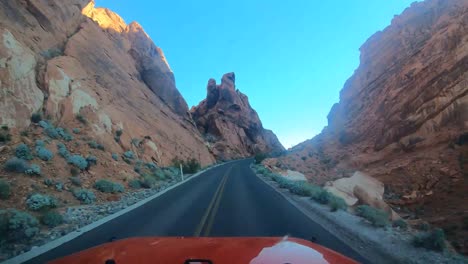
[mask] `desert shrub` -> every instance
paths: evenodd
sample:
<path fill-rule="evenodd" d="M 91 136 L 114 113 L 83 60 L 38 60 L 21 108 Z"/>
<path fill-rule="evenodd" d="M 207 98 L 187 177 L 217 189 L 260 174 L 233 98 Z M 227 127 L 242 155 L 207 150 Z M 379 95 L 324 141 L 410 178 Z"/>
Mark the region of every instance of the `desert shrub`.
<path fill-rule="evenodd" d="M 78 176 L 80 174 L 80 170 L 75 167 L 71 167 L 70 170 L 71 175 L 74 176 Z"/>
<path fill-rule="evenodd" d="M 133 152 L 131 151 L 127 151 L 123 153 L 123 156 L 128 159 L 134 159 L 135 157 Z"/>
<path fill-rule="evenodd" d="M 73 140 L 75 138 L 67 131 L 69 130 L 59 127 L 55 129 L 57 130 L 56 131 L 61 138 L 68 142 Z"/>
<path fill-rule="evenodd" d="M 88 167 L 88 163 L 85 158 L 80 155 L 71 155 L 67 160 L 68 163 L 73 165 L 82 170 L 86 169 Z"/>
<path fill-rule="evenodd" d="M 163 181 L 164 180 L 166 180 L 166 175 L 162 169 L 158 168 L 158 169 L 152 171 L 152 175 L 155 179 Z"/>
<path fill-rule="evenodd" d="M 115 159 L 113 160 L 118 161 L 119 159 L 119 158 L 118 154 L 114 153 L 112 153 L 112 159 Z"/>
<path fill-rule="evenodd" d="M 48 178 L 44 180 L 44 183 L 45 185 L 50 187 L 51 186 L 55 185 L 55 181 L 52 179 Z"/>
<path fill-rule="evenodd" d="M 54 156 L 52 152 L 46 148 L 42 147 L 36 147 L 36 153 L 39 158 L 44 161 L 48 161 L 52 159 L 53 157 Z"/>
<path fill-rule="evenodd" d="M 26 203 L 29 209 L 35 211 L 52 208 L 54 208 L 58 205 L 56 199 L 50 196 L 46 195 L 36 194 L 32 194 L 26 201 Z"/>
<path fill-rule="evenodd" d="M 62 224 L 63 223 L 63 219 L 62 215 L 57 212 L 53 211 L 48 211 L 41 216 L 41 223 L 51 228 L 55 227 Z"/>
<path fill-rule="evenodd" d="M 422 247 L 431 250 L 438 251 L 442 251 L 444 250 L 446 246 L 445 241 L 445 235 L 443 230 L 439 228 L 437 228 L 432 231 L 428 232 L 426 232 L 415 235 L 412 242 L 415 247 Z"/>
<path fill-rule="evenodd" d="M 0 142 L 6 142 L 11 141 L 11 134 L 7 133 L 1 133 L 0 131 Z"/>
<path fill-rule="evenodd" d="M 267 158 L 267 155 L 262 153 L 257 153 L 259 154 L 256 154 L 254 158 L 255 162 L 255 164 L 260 164 L 263 160 Z"/>
<path fill-rule="evenodd" d="M 64 185 L 62 182 L 59 181 L 55 183 L 55 189 L 60 192 L 63 191 Z"/>
<path fill-rule="evenodd" d="M 25 160 L 32 160 L 33 158 L 33 156 L 30 149 L 26 144 L 22 143 L 16 147 L 15 152 L 16 157 Z"/>
<path fill-rule="evenodd" d="M 11 188 L 9 183 L 2 179 L 0 179 L 0 199 L 5 200 L 9 198 L 11 194 Z"/>
<path fill-rule="evenodd" d="M 31 122 L 35 123 L 39 123 L 42 119 L 42 115 L 39 113 L 33 113 L 31 117 Z"/>
<path fill-rule="evenodd" d="M 107 193 L 112 193 L 123 192 L 124 190 L 124 189 L 123 185 L 108 180 L 102 179 L 100 180 L 99 180 L 94 184 L 94 188 L 102 192 Z"/>
<path fill-rule="evenodd" d="M 77 114 L 76 117 L 77 120 L 82 123 L 86 125 L 88 122 L 86 118 L 81 114 Z"/>
<path fill-rule="evenodd" d="M 183 165 L 183 171 L 187 173 L 195 173 L 199 171 L 201 167 L 200 163 L 195 159 L 193 158 L 189 160 Z"/>
<path fill-rule="evenodd" d="M 45 128 L 50 127 L 50 125 L 47 121 L 43 120 L 39 121 L 38 123 L 42 128 L 47 129 Z"/>
<path fill-rule="evenodd" d="M 323 189 L 321 189 L 318 193 L 313 196 L 315 197 L 312 197 L 314 200 L 322 204 L 328 204 L 331 199 L 331 194 L 327 191 Z"/>
<path fill-rule="evenodd" d="M 73 176 L 69 178 L 71 183 L 76 186 L 80 186 L 79 187 L 83 184 L 82 183 L 79 177 Z"/>
<path fill-rule="evenodd" d="M 49 137 L 53 139 L 58 139 L 60 136 L 56 129 L 53 125 L 49 125 L 48 127 L 44 128 L 44 133 Z"/>
<path fill-rule="evenodd" d="M 129 181 L 128 186 L 134 189 L 138 189 L 142 188 L 142 184 L 141 184 L 140 180 L 137 179 L 133 179 Z"/>
<path fill-rule="evenodd" d="M 22 130 L 20 133 L 21 136 L 25 137 L 29 137 L 29 131 L 27 130 Z"/>
<path fill-rule="evenodd" d="M 343 198 L 331 194 L 330 197 L 328 204 L 328 207 L 329 205 L 331 211 L 334 212 L 340 210 L 346 210 L 348 206 Z"/>
<path fill-rule="evenodd" d="M 116 132 L 116 135 L 117 137 L 121 137 L 122 133 L 123 135 L 123 130 L 122 129 L 118 129 Z"/>
<path fill-rule="evenodd" d="M 428 231 L 430 229 L 430 225 L 426 222 L 422 222 L 418 224 L 416 228 L 422 231 Z"/>
<path fill-rule="evenodd" d="M 98 143 L 97 142 L 93 140 L 93 141 L 88 142 L 88 144 L 91 148 L 96 149 L 103 150 L 104 152 L 105 148 L 102 144 Z"/>
<path fill-rule="evenodd" d="M 301 181 L 292 182 L 289 189 L 291 193 L 302 196 L 310 196 L 311 192 L 310 193 L 311 186 L 307 182 Z"/>
<path fill-rule="evenodd" d="M 37 219 L 33 216 L 26 212 L 21 211 L 14 209 L 7 209 L 5 210 L 0 210 L 0 241 L 15 242 L 27 241 L 39 233 L 38 225 L 39 223 Z"/>
<path fill-rule="evenodd" d="M 373 225 L 377 227 L 383 227 L 388 225 L 389 223 L 388 219 L 389 215 L 384 211 L 367 205 L 361 205 L 357 207 L 356 211 L 358 215 L 364 218 L 369 221 Z"/>
<path fill-rule="evenodd" d="M 171 178 L 175 178 L 175 177 L 179 176 L 180 172 L 179 168 L 169 167 L 163 169 L 164 173 L 165 174 L 167 179 Z"/>
<path fill-rule="evenodd" d="M 29 167 L 28 163 L 25 160 L 15 157 L 10 159 L 4 164 L 4 169 L 7 171 L 11 172 L 24 173 Z"/>
<path fill-rule="evenodd" d="M 36 140 L 35 144 L 36 148 L 39 147 L 45 147 L 46 145 L 45 141 L 41 140 Z"/>
<path fill-rule="evenodd" d="M 57 147 L 59 155 L 64 158 L 67 159 L 70 157 L 70 154 L 66 147 L 63 143 L 59 142 L 58 144 L 57 142 Z"/>
<path fill-rule="evenodd" d="M 72 191 L 73 195 L 80 201 L 85 204 L 93 204 L 96 199 L 95 193 L 90 190 L 82 188 L 83 189 L 76 189 Z"/>
<path fill-rule="evenodd" d="M 90 155 L 86 157 L 86 161 L 88 162 L 88 166 L 97 165 L 97 157 L 93 155 Z"/>
<path fill-rule="evenodd" d="M 406 230 L 408 226 L 408 225 L 403 219 L 400 219 L 393 221 L 392 225 L 393 227 L 397 227 L 403 230 Z"/>
<path fill-rule="evenodd" d="M 142 178 L 141 182 L 140 182 L 142 187 L 145 188 L 154 188 L 157 184 L 157 180 L 153 177 L 149 175 L 143 175 Z"/>
<path fill-rule="evenodd" d="M 9 131 L 9 129 L 8 125 L 5 125 L 5 124 L 1 126 L 1 129 L 5 131 Z"/>
<path fill-rule="evenodd" d="M 31 164 L 28 169 L 25 170 L 25 173 L 28 175 L 35 175 L 40 176 L 41 174 L 41 169 L 39 165 L 35 164 Z"/>
<path fill-rule="evenodd" d="M 264 175 L 268 174 L 269 172 L 266 168 L 262 167 L 260 167 L 259 169 L 258 167 L 257 173 Z"/>
<path fill-rule="evenodd" d="M 81 129 L 79 128 L 73 128 L 72 131 L 74 134 L 79 134 L 81 131 Z"/>
<path fill-rule="evenodd" d="M 141 140 L 137 138 L 132 138 L 131 140 L 131 144 L 137 147 L 138 147 L 141 142 Z"/>

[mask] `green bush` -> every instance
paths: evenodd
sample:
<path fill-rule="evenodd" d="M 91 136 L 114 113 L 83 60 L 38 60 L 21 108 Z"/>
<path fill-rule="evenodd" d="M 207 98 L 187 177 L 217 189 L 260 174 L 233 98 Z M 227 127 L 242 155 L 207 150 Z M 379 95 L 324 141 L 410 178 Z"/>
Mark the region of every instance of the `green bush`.
<path fill-rule="evenodd" d="M 105 148 L 102 144 L 98 143 L 97 142 L 93 140 L 93 141 L 88 142 L 89 147 L 93 148 L 94 149 L 105 150 Z"/>
<path fill-rule="evenodd" d="M 144 174 L 146 175 L 142 175 L 142 181 L 140 182 L 142 187 L 145 188 L 155 188 L 153 187 L 157 186 L 157 181 L 154 177 Z"/>
<path fill-rule="evenodd" d="M 80 174 L 80 170 L 74 167 L 71 167 L 70 170 L 71 175 L 74 177 L 78 176 Z"/>
<path fill-rule="evenodd" d="M 40 176 L 41 174 L 41 169 L 39 165 L 35 164 L 31 164 L 28 169 L 25 170 L 25 173 L 28 175 L 35 175 Z"/>
<path fill-rule="evenodd" d="M 67 160 L 68 163 L 73 165 L 82 170 L 86 169 L 88 167 L 88 163 L 85 158 L 80 155 L 71 155 Z"/>
<path fill-rule="evenodd" d="M 14 158 L 9 159 L 4 165 L 4 169 L 9 172 L 11 172 L 24 173 L 29 167 L 28 163 L 25 160 L 14 157 Z"/>
<path fill-rule="evenodd" d="M 56 199 L 50 196 L 46 195 L 36 194 L 32 194 L 26 201 L 26 203 L 29 209 L 35 211 L 46 209 L 54 208 L 58 205 Z"/>
<path fill-rule="evenodd" d="M 413 245 L 416 247 L 422 247 L 431 250 L 438 251 L 442 251 L 446 248 L 445 239 L 445 235 L 443 230 L 439 228 L 437 228 L 430 232 L 426 232 L 418 234 L 413 238 Z"/>
<path fill-rule="evenodd" d="M 112 159 L 115 159 L 113 160 L 118 161 L 119 159 L 119 158 L 118 154 L 114 153 L 112 153 Z"/>
<path fill-rule="evenodd" d="M 42 119 L 42 115 L 39 113 L 33 113 L 31 117 L 31 122 L 35 123 L 39 123 Z"/>
<path fill-rule="evenodd" d="M 82 183 L 79 177 L 73 176 L 69 178 L 71 179 L 70 180 L 73 185 L 80 187 L 82 184 Z"/>
<path fill-rule="evenodd" d="M 88 123 L 86 118 L 81 114 L 77 114 L 76 117 L 77 120 L 82 123 L 86 125 Z"/>
<path fill-rule="evenodd" d="M 74 134 L 79 134 L 81 132 L 80 128 L 73 128 L 72 131 Z"/>
<path fill-rule="evenodd" d="M 72 191 L 73 195 L 80 201 L 85 204 L 93 204 L 96 199 L 95 193 L 90 190 L 86 189 L 82 188 L 84 189 L 76 189 Z"/>
<path fill-rule="evenodd" d="M 343 198 L 331 194 L 330 199 L 328 203 L 328 205 L 330 208 L 332 212 L 334 212 L 340 210 L 346 210 L 348 206 Z"/>
<path fill-rule="evenodd" d="M 0 132 L 0 142 L 7 142 L 11 141 L 11 134 L 7 133 L 4 133 Z"/>
<path fill-rule="evenodd" d="M 389 215 L 384 211 L 372 207 L 367 205 L 361 205 L 357 207 L 356 211 L 358 215 L 362 217 L 371 222 L 373 226 L 379 227 L 383 227 L 388 225 L 389 223 L 388 219 Z"/>
<path fill-rule="evenodd" d="M 256 154 L 254 158 L 255 162 L 255 164 L 259 164 L 268 157 L 266 156 L 268 155 L 261 153 L 257 153 L 259 154 Z"/>
<path fill-rule="evenodd" d="M 131 151 L 125 151 L 127 152 L 123 152 L 125 153 L 123 154 L 125 158 L 130 159 L 134 159 L 135 157 L 133 152 Z"/>
<path fill-rule="evenodd" d="M 393 221 L 392 225 L 393 227 L 397 227 L 403 230 L 407 230 L 408 225 L 403 219 L 399 219 L 394 221 Z"/>
<path fill-rule="evenodd" d="M 0 241 L 12 242 L 16 242 L 16 243 L 29 240 L 37 234 L 39 233 L 38 225 L 39 223 L 37 219 L 33 216 L 25 212 L 14 209 L 9 209 L 3 210 L 3 208 L 0 212 Z"/>
<path fill-rule="evenodd" d="M 63 223 L 63 219 L 62 215 L 54 211 L 49 211 L 45 213 L 44 213 L 41 218 L 41 223 L 51 228 L 55 227 L 62 224 Z"/>
<path fill-rule="evenodd" d="M 16 147 L 15 152 L 16 157 L 25 160 L 31 160 L 33 159 L 33 155 L 32 155 L 31 151 L 27 145 L 23 143 L 22 143 Z"/>
<path fill-rule="evenodd" d="M 94 188 L 102 192 L 107 193 L 112 193 L 123 192 L 124 190 L 124 189 L 123 185 L 108 180 L 102 179 L 100 180 L 99 180 L 94 184 Z"/>
<path fill-rule="evenodd" d="M 45 147 L 46 145 L 45 141 L 41 140 L 36 140 L 35 144 L 36 148 L 39 147 Z"/>
<path fill-rule="evenodd" d="M 313 196 L 315 197 L 312 197 L 314 200 L 322 204 L 328 204 L 331 199 L 331 194 L 327 191 L 323 189 L 321 189 L 318 193 Z"/>
<path fill-rule="evenodd" d="M 45 134 L 49 137 L 53 139 L 58 139 L 60 136 L 56 129 L 56 128 L 51 125 L 50 126 L 45 128 L 44 131 Z"/>
<path fill-rule="evenodd" d="M 89 155 L 86 159 L 87 163 L 88 161 L 88 166 L 97 165 L 97 157 L 93 155 Z"/>
<path fill-rule="evenodd" d="M 44 184 L 49 187 L 55 185 L 55 181 L 52 179 L 48 178 L 44 180 Z"/>
<path fill-rule="evenodd" d="M 43 147 L 36 147 L 36 153 L 39 158 L 44 161 L 48 161 L 52 159 L 54 155 L 53 154 L 51 151 Z"/>
<path fill-rule="evenodd" d="M 71 154 L 69 152 L 66 147 L 63 143 L 59 142 L 58 144 L 57 142 L 57 147 L 59 155 L 64 158 L 67 159 L 69 158 Z"/>
<path fill-rule="evenodd" d="M 5 200 L 9 198 L 11 194 L 11 188 L 9 183 L 2 179 L 0 179 L 0 199 Z"/>
<path fill-rule="evenodd" d="M 422 231 L 427 231 L 431 228 L 430 227 L 429 223 L 425 222 L 422 222 L 417 225 L 417 229 L 421 230 Z"/>
<path fill-rule="evenodd" d="M 67 131 L 69 130 L 59 127 L 55 129 L 58 135 L 63 139 L 68 142 L 73 140 L 75 138 Z"/>
<path fill-rule="evenodd" d="M 142 188 L 142 184 L 141 184 L 140 180 L 136 179 L 131 179 L 133 180 L 130 180 L 128 184 L 129 186 L 130 187 L 134 189 L 138 189 Z"/>
<path fill-rule="evenodd" d="M 117 130 L 115 135 L 120 138 L 123 133 L 123 130 L 121 129 L 119 129 Z"/>
<path fill-rule="evenodd" d="M 45 129 L 51 126 L 48 121 L 44 120 L 39 121 L 38 123 L 41 127 Z"/>

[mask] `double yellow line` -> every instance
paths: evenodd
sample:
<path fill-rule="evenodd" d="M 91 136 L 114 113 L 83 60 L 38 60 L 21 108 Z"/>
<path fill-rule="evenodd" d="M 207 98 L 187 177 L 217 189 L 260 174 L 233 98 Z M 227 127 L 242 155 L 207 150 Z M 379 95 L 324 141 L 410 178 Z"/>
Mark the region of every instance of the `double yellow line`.
<path fill-rule="evenodd" d="M 218 210 L 225 186 L 229 176 L 230 172 L 232 168 L 231 166 L 224 175 L 219 186 L 218 187 L 208 207 L 200 222 L 195 231 L 194 236 L 199 237 L 203 232 L 203 236 L 208 236 L 210 232 L 216 215 Z"/>

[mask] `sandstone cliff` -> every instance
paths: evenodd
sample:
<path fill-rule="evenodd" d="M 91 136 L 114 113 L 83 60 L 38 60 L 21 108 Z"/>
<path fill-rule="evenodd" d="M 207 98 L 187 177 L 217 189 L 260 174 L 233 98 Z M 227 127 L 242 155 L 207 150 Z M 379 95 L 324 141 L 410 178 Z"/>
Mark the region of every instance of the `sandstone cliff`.
<path fill-rule="evenodd" d="M 468 130 L 468 2 L 461 0 L 429 0 L 421 3 L 415 3 L 400 15 L 394 18 L 390 26 L 372 36 L 361 48 L 360 66 L 346 83 L 340 94 L 340 101 L 333 106 L 328 117 L 328 126 L 318 136 L 291 149 L 288 155 L 266 163 L 279 169 L 295 169 L 305 174 L 311 182 L 322 184 L 327 181 L 350 176 L 357 170 L 362 171 L 384 183 L 385 187 L 384 199 L 406 219 L 422 219 L 445 229 L 454 246 L 466 254 L 468 247 L 466 223 L 468 219 L 468 148 L 467 144 Z"/>
<path fill-rule="evenodd" d="M 195 121 L 200 132 L 204 135 L 210 146 L 215 156 L 219 159 L 225 160 L 235 158 L 252 156 L 257 153 L 281 152 L 285 149 L 278 140 L 276 136 L 272 131 L 264 129 L 260 120 L 255 110 L 251 108 L 247 96 L 235 88 L 235 73 L 228 73 L 223 76 L 219 86 L 214 79 L 209 79 L 207 87 L 207 97 L 197 106 L 191 109 L 192 116 Z"/>
<path fill-rule="evenodd" d="M 104 144 L 110 151 L 119 152 L 132 148 L 131 139 L 146 139 L 142 143 L 148 146 L 148 151 L 141 155 L 142 159 L 155 160 L 162 165 L 168 165 L 175 156 L 184 159 L 192 157 L 201 158 L 201 163 L 205 165 L 214 161 L 204 144 L 203 139 L 192 124 L 187 105 L 175 85 L 174 76 L 168 65 L 162 52 L 151 40 L 137 23 L 126 24 L 118 15 L 106 9 L 94 7 L 94 2 L 87 0 L 74 0 L 65 4 L 60 1 L 18 1 L 10 0 L 0 2 L 0 63 L 1 94 L 0 99 L 0 123 L 17 130 L 26 129 L 30 124 L 30 118 L 33 113 L 41 112 L 53 122 L 61 126 L 71 128 L 78 126 L 75 116 L 79 114 L 89 120 L 89 126 L 84 130 Z M 117 130 L 124 131 L 121 142 L 115 142 L 114 136 Z"/>

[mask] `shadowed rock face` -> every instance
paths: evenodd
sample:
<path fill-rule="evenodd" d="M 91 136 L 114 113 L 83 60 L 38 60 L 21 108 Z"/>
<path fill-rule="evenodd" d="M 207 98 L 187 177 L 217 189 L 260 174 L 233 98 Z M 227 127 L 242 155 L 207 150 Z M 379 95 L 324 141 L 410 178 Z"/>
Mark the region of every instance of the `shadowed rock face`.
<path fill-rule="evenodd" d="M 361 48 L 360 65 L 341 91 L 339 103 L 335 104 L 328 115 L 328 125 L 320 135 L 293 148 L 287 156 L 267 162 L 305 173 L 309 180 L 321 184 L 338 178 L 351 176 L 354 171 L 361 170 L 385 184 L 385 201 L 397 209 L 403 207 L 410 211 L 398 211 L 404 217 L 421 218 L 441 227 L 457 226 L 457 231 L 449 233 L 449 237 L 463 253 L 468 253 L 467 230 L 462 228 L 464 219 L 468 219 L 468 173 L 468 146 L 465 139 L 468 134 L 468 0 L 430 0 L 413 4 L 400 15 L 394 18 L 390 26 L 369 38 Z"/>
<path fill-rule="evenodd" d="M 228 73 L 223 76 L 219 86 L 214 79 L 209 79 L 207 87 L 207 98 L 197 106 L 191 109 L 192 116 L 196 123 L 198 128 L 210 144 L 214 155 L 219 159 L 226 159 L 251 156 L 259 152 L 279 152 L 285 150 L 274 134 L 269 130 L 264 129 L 260 120 L 255 110 L 251 108 L 247 96 L 243 94 L 235 88 L 235 73 Z"/>

